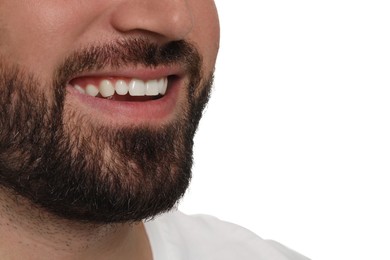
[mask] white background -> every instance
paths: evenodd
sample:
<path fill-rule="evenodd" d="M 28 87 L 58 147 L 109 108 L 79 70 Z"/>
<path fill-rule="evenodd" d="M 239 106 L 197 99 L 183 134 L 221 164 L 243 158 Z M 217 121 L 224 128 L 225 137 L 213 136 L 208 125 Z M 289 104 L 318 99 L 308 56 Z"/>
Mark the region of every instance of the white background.
<path fill-rule="evenodd" d="M 353 260 L 390 259 L 390 124 L 390 9 L 387 1 L 367 0 L 362 1 L 330 0 L 324 1 L 260 0 L 217 0 L 222 30 L 220 55 L 218 59 L 214 92 L 196 137 L 194 175 L 192 185 L 179 208 L 186 213 L 207 213 L 249 228 L 264 238 L 276 240 L 313 259 L 322 260 L 349 259 Z"/>

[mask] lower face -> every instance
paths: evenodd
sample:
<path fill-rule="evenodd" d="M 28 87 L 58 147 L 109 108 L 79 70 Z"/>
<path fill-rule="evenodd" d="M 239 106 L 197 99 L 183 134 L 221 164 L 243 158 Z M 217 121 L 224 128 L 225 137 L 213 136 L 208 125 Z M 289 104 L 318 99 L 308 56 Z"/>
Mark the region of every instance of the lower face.
<path fill-rule="evenodd" d="M 42 80 L 39 75 L 26 71 L 22 66 L 0 59 L 0 185 L 23 196 L 45 210 L 60 217 L 74 220 L 101 223 L 131 221 L 139 221 L 171 209 L 184 193 L 189 183 L 191 175 L 193 137 L 211 89 L 212 73 L 202 74 L 202 57 L 194 46 L 184 41 L 173 42 L 159 47 L 144 39 L 134 39 L 98 46 L 91 46 L 71 54 L 58 67 L 49 80 Z M 141 75 L 132 75 L 131 79 L 122 75 L 119 68 L 141 66 L 155 74 L 150 78 Z M 107 68 L 118 73 L 115 77 L 95 77 L 93 72 Z"/>

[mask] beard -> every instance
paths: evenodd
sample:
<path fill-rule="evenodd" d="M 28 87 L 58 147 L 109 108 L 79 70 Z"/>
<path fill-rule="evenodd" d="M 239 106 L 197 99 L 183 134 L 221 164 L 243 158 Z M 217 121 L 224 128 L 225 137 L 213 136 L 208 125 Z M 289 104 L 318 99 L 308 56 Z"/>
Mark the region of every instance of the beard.
<path fill-rule="evenodd" d="M 72 54 L 56 69 L 51 83 L 40 82 L 39 76 L 27 72 L 20 67 L 0 61 L 0 185 L 8 191 L 25 198 L 33 205 L 60 218 L 91 223 L 135 222 L 151 218 L 172 208 L 183 195 L 188 187 L 191 177 L 193 138 L 203 111 L 208 99 L 212 83 L 212 72 L 207 78 L 202 75 L 202 62 L 201 57 L 194 46 L 184 41 L 172 42 L 162 46 L 151 43 L 143 39 L 124 39 L 111 44 L 89 47 Z M 74 108 L 66 105 L 66 86 L 70 79 L 78 74 L 107 67 L 118 68 L 130 64 L 151 67 L 162 65 L 178 64 L 185 68 L 189 79 L 186 86 L 186 100 L 173 120 L 160 126 L 134 125 L 117 127 L 94 124 L 93 120 Z"/>

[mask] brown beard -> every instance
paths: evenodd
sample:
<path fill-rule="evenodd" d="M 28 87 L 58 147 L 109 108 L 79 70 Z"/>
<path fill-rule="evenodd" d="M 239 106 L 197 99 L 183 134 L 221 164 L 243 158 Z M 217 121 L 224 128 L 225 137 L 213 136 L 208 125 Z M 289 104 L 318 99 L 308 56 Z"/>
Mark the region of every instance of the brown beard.
<path fill-rule="evenodd" d="M 69 56 L 56 71 L 52 84 L 44 84 L 38 81 L 38 77 L 22 71 L 21 68 L 0 62 L 0 184 L 5 188 L 28 199 L 35 205 L 62 218 L 98 223 L 106 223 L 144 220 L 171 209 L 183 195 L 191 179 L 193 137 L 208 99 L 212 83 L 212 75 L 204 79 L 201 70 L 202 64 L 200 55 L 192 45 L 183 41 L 173 42 L 163 46 L 158 46 L 141 39 L 125 39 L 109 45 L 89 47 Z M 117 128 L 93 125 L 76 111 L 64 109 L 66 93 L 65 84 L 77 73 L 86 72 L 109 66 L 114 68 L 131 63 L 151 67 L 160 65 L 179 64 L 185 68 L 190 78 L 187 88 L 187 102 L 176 119 L 165 125 L 158 128 L 145 126 Z"/>

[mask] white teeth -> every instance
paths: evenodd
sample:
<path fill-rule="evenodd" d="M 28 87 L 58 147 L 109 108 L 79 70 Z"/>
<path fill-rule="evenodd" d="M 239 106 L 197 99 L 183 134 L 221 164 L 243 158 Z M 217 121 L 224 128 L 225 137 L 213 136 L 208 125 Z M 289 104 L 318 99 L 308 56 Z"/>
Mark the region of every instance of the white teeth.
<path fill-rule="evenodd" d="M 91 96 L 97 96 L 99 94 L 99 90 L 96 86 L 92 84 L 88 84 L 86 87 L 86 94 L 90 95 Z"/>
<path fill-rule="evenodd" d="M 159 85 L 157 80 L 150 80 L 146 82 L 146 95 L 149 96 L 155 96 L 159 94 Z"/>
<path fill-rule="evenodd" d="M 164 95 L 166 92 L 167 87 L 168 83 L 168 79 L 167 78 L 163 78 L 159 80 L 158 83 L 159 94 Z"/>
<path fill-rule="evenodd" d="M 165 78 L 149 80 L 145 81 L 138 79 L 133 79 L 128 83 L 124 80 L 118 80 L 114 83 L 110 80 L 107 79 L 100 81 L 98 87 L 93 84 L 89 84 L 84 88 L 77 84 L 73 87 L 81 93 L 89 95 L 95 97 L 100 93 L 101 96 L 105 98 L 113 96 L 115 93 L 119 95 L 125 95 L 129 94 L 132 96 L 154 96 L 163 95 L 166 93 L 168 82 L 168 80 L 165 76 Z"/>
<path fill-rule="evenodd" d="M 126 82 L 122 80 L 118 80 L 115 85 L 115 90 L 118 95 L 124 95 L 128 94 L 129 90 L 129 88 Z"/>
<path fill-rule="evenodd" d="M 144 81 L 136 79 L 132 79 L 129 85 L 129 92 L 131 96 L 144 96 L 146 93 L 146 84 Z"/>
<path fill-rule="evenodd" d="M 102 97 L 109 97 L 113 95 L 114 95 L 115 91 L 113 84 L 108 80 L 102 80 L 99 86 L 99 91 Z"/>
<path fill-rule="evenodd" d="M 80 92 L 80 93 L 85 94 L 85 90 L 78 85 L 75 85 L 74 88 Z"/>

